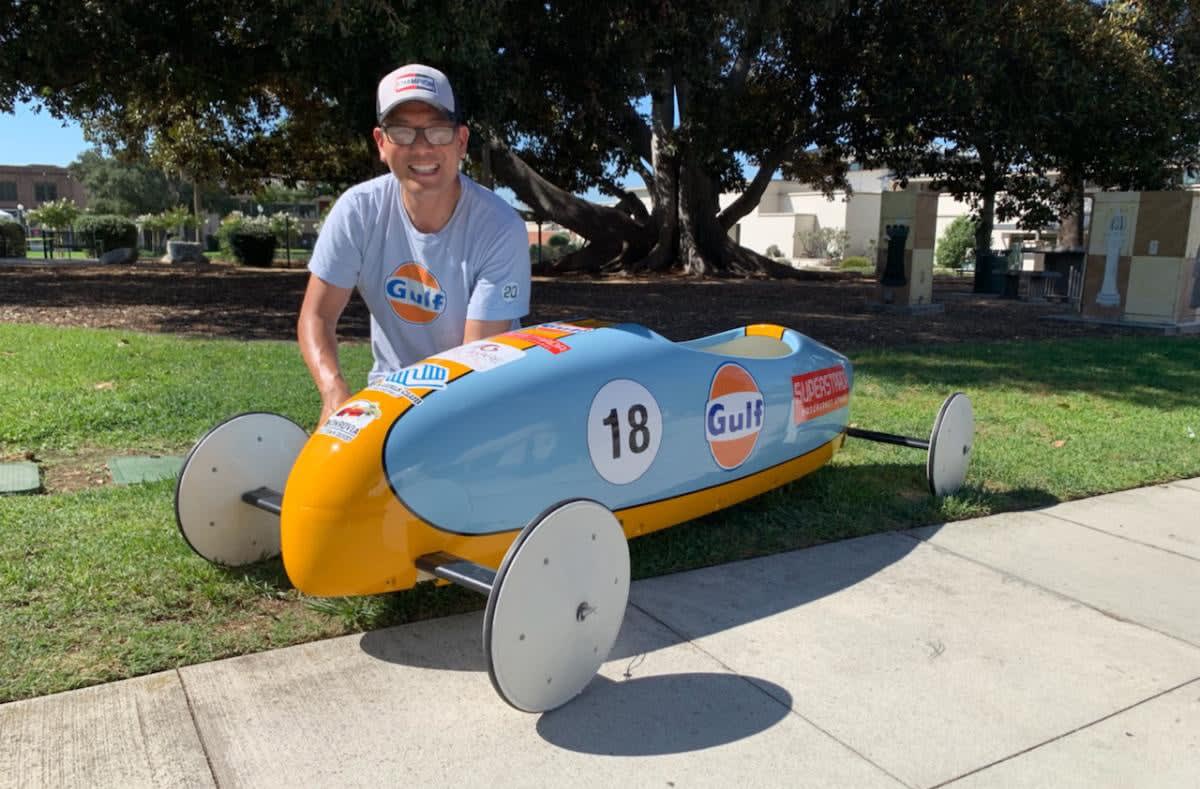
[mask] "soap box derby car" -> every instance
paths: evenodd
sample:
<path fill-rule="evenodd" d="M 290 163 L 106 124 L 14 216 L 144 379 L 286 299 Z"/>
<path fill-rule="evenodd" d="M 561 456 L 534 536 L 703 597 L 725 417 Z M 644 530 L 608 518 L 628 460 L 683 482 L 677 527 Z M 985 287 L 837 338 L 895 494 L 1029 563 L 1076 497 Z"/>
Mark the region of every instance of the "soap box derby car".
<path fill-rule="evenodd" d="M 967 397 L 955 393 L 943 404 L 929 441 L 848 427 L 853 371 L 848 358 L 794 330 L 760 323 L 677 344 L 639 325 L 578 321 L 541 324 L 463 345 L 405 368 L 355 394 L 311 436 L 285 417 L 264 413 L 242 414 L 211 429 L 185 459 L 176 490 L 176 518 L 187 544 L 211 562 L 231 567 L 279 555 L 296 589 L 317 596 L 367 595 L 406 589 L 427 578 L 458 583 L 488 596 L 482 637 L 489 675 L 500 696 L 520 710 L 554 709 L 582 691 L 607 657 L 623 620 L 630 580 L 627 540 L 697 518 L 802 477 L 826 464 L 850 436 L 928 449 L 928 481 L 935 496 L 954 492 L 965 478 L 973 433 L 973 413 Z"/>

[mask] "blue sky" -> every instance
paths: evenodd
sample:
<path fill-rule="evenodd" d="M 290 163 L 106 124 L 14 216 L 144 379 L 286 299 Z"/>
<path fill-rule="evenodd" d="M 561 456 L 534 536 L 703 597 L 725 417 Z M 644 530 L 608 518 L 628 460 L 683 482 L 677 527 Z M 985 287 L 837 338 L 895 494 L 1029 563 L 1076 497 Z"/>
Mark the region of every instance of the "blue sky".
<path fill-rule="evenodd" d="M 67 166 L 81 153 L 91 147 L 84 139 L 80 126 L 73 122 L 64 123 L 52 117 L 46 111 L 34 112 L 32 105 L 17 105 L 15 114 L 0 113 L 0 164 L 14 165 L 43 164 Z"/>

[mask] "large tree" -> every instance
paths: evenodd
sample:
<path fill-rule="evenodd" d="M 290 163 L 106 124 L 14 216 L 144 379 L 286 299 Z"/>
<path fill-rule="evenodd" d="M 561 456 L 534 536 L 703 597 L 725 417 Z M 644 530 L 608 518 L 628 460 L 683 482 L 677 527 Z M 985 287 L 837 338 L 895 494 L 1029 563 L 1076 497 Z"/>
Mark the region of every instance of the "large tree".
<path fill-rule="evenodd" d="M 145 149 L 157 165 L 188 180 L 220 182 L 239 190 L 267 176 L 345 184 L 381 170 L 370 143 L 376 80 L 400 62 L 427 61 L 450 73 L 473 129 L 472 163 L 480 177 L 511 187 L 537 215 L 555 220 L 588 238 L 588 246 L 556 263 L 563 269 L 679 270 L 695 274 L 791 273 L 731 241 L 729 229 L 757 205 L 772 175 L 780 173 L 832 186 L 851 152 L 891 165 L 902 174 L 931 174 L 949 192 L 977 203 L 985 245 L 994 213 L 1018 210 L 996 197 L 1042 205 L 1055 194 L 1054 166 L 1093 179 L 1098 164 L 1127 173 L 1120 146 L 1105 143 L 1073 163 L 1070 153 L 1081 148 L 1057 130 L 1092 125 L 1113 140 L 1123 128 L 1137 128 L 1139 151 L 1148 162 L 1191 133 L 1185 125 L 1156 126 L 1189 91 L 1179 63 L 1190 63 L 1193 0 L 1094 3 L 1087 0 L 697 0 L 619 0 L 589 4 L 518 0 L 444 0 L 435 10 L 413 3 L 349 0 L 331 4 L 251 0 L 233 5 L 215 0 L 109 0 L 0 0 L 0 112 L 22 97 L 40 101 L 56 114 L 81 119 L 90 138 L 133 156 Z M 1136 119 L 1128 75 L 1150 74 L 1146 101 L 1165 101 L 1152 118 Z M 1099 52 L 1119 73 L 1106 78 L 1078 66 Z M 646 203 L 620 186 L 629 174 L 640 175 L 649 189 Z M 593 204 L 575 196 L 594 186 L 617 200 L 614 206 Z M 727 190 L 742 196 L 727 206 L 718 199 Z M 1099 78 L 1100 94 L 1083 85 Z"/>
<path fill-rule="evenodd" d="M 1081 215 L 1084 180 L 1104 187 L 1159 188 L 1169 184 L 1171 167 L 1195 139 L 1180 126 L 1179 115 L 1190 116 L 1183 90 L 1173 86 L 1185 69 L 1182 64 L 1164 62 L 1165 46 L 1180 34 L 1178 14 L 1168 26 L 1175 32 L 1147 33 L 1146 4 L 1133 2 L 1092 3 L 1085 0 L 966 0 L 951 4 L 936 0 L 862 2 L 879 27 L 870 40 L 892 52 L 871 58 L 875 68 L 861 72 L 856 83 L 857 100 L 864 110 L 850 134 L 860 155 L 892 166 L 901 176 L 930 176 L 934 187 L 972 205 L 977 216 L 976 249 L 987 252 L 996 219 L 1019 219 L 1029 226 L 1041 226 L 1060 215 Z M 1075 223 L 1075 246 L 1082 227 Z"/>
<path fill-rule="evenodd" d="M 123 162 L 90 149 L 79 155 L 68 167 L 74 178 L 83 184 L 89 197 L 89 209 L 97 213 L 132 215 L 160 212 L 191 200 L 190 190 L 177 179 L 170 178 L 158 168 L 144 161 Z"/>
<path fill-rule="evenodd" d="M 1179 186 L 1183 172 L 1192 166 L 1200 133 L 1200 91 L 1196 44 L 1199 31 L 1192 0 L 1166 0 L 1162 2 L 1065 3 L 1058 33 L 1058 49 L 1071 55 L 1055 62 L 1055 77 L 1041 103 L 1055 111 L 1040 114 L 1033 121 L 1037 134 L 1036 153 L 1044 170 L 1055 172 L 1051 190 L 1030 183 L 1035 201 L 1024 203 L 1023 219 L 1028 224 L 1042 224 L 1059 214 L 1059 249 L 1083 249 L 1084 185 L 1123 189 L 1161 189 Z"/>
<path fill-rule="evenodd" d="M 677 269 L 692 274 L 791 273 L 789 269 L 735 244 L 729 229 L 757 205 L 772 176 L 781 171 L 822 181 L 836 179 L 844 163 L 834 153 L 843 74 L 830 66 L 829 45 L 840 32 L 842 2 L 805 2 L 802 17 L 796 4 L 763 0 L 676 3 L 635 1 L 598 4 L 505 3 L 506 31 L 526 24 L 538 34 L 497 50 L 487 70 L 497 79 L 515 83 L 511 89 L 491 93 L 502 97 L 484 118 L 482 142 L 498 177 L 538 214 L 549 217 L 589 239 L 588 247 L 557 262 L 559 268 L 647 270 Z M 646 183 L 649 208 L 619 185 L 632 172 Z M 593 186 L 617 199 L 614 207 L 598 206 L 574 195 Z M 739 191 L 742 198 L 722 207 L 721 193 Z M 757 170 L 748 182 L 743 174 L 747 162 Z"/>
<path fill-rule="evenodd" d="M 680 269 L 696 274 L 779 270 L 778 265 L 733 244 L 727 231 L 756 204 L 771 176 L 780 170 L 819 177 L 836 174 L 841 162 L 825 148 L 834 138 L 825 108 L 837 80 L 821 64 L 842 3 L 832 0 L 798 4 L 772 0 L 677 2 L 548 3 L 529 0 L 450 1 L 434 12 L 363 0 L 326 5 L 257 0 L 233 5 L 207 0 L 186 3 L 121 0 L 99 5 L 79 0 L 9 1 L 8 25 L 0 29 L 0 72 L 14 78 L 0 87 L 0 110 L 17 98 L 36 98 L 57 114 L 80 118 L 92 140 L 135 154 L 144 146 L 158 165 L 189 179 L 221 181 L 235 187 L 266 174 L 345 182 L 379 170 L 368 144 L 375 80 L 398 62 L 424 59 L 450 72 L 477 131 L 475 157 L 534 210 L 577 231 L 592 243 L 560 265 L 572 268 Z M 649 186 L 649 209 L 618 186 L 628 173 L 639 173 Z M 616 208 L 586 203 L 572 193 L 596 186 L 620 199 Z M 728 190 L 744 190 L 744 198 L 722 209 L 717 198 Z M 746 184 L 744 165 L 758 166 L 758 175 Z"/>

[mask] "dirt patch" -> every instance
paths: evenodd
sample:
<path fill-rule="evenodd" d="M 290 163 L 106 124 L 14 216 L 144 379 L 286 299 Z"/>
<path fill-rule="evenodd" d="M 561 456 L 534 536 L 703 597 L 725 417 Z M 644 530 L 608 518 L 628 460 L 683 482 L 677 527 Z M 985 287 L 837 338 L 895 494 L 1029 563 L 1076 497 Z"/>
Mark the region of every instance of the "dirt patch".
<path fill-rule="evenodd" d="M 872 279 L 849 278 L 835 281 L 696 280 L 675 278 L 597 280 L 534 278 L 530 323 L 584 317 L 640 323 L 673 340 L 684 340 L 751 323 L 774 323 L 789 326 L 842 351 L 884 346 L 1127 334 L 1136 330 L 1041 320 L 1044 316 L 1069 312 L 1065 304 L 1044 302 L 1022 302 L 972 294 L 970 278 L 936 278 L 933 299 L 946 307 L 943 313 L 912 315 L 873 312 L 868 305 L 876 299 L 876 285 Z M 20 322 L 249 339 L 294 339 L 296 320 L 308 274 L 296 269 L 252 269 L 221 264 L 185 269 L 154 264 L 136 264 L 127 266 L 0 266 L 0 322 Z M 338 329 L 343 339 L 367 339 L 370 319 L 361 299 L 353 298 Z"/>
<path fill-rule="evenodd" d="M 29 452 L 0 456 L 0 462 L 29 461 L 38 464 L 41 477 L 41 492 L 48 494 L 63 493 L 114 485 L 107 463 L 110 458 L 126 455 L 144 454 L 104 448 L 83 448 L 65 452 Z"/>

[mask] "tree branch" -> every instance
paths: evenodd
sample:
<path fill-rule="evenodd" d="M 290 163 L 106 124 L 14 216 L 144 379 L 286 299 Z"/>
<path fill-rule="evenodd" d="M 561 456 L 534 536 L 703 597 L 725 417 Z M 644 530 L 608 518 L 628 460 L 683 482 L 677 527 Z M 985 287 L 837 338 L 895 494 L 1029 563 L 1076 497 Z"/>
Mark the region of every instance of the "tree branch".
<path fill-rule="evenodd" d="M 726 232 L 758 205 L 775 172 L 786 158 L 781 148 L 771 152 L 761 164 L 759 169 L 754 178 L 740 196 L 719 213 L 717 219 Z"/>
<path fill-rule="evenodd" d="M 498 180 L 514 190 L 518 198 L 537 213 L 550 218 L 567 228 L 590 240 L 606 234 L 636 232 L 641 229 L 628 214 L 616 209 L 597 205 L 574 195 L 556 186 L 541 176 L 495 136 L 491 135 L 486 141 L 493 151 L 492 164 Z"/>
<path fill-rule="evenodd" d="M 750 69 L 755 59 L 755 55 L 762 46 L 763 34 L 768 13 L 776 5 L 770 0 L 760 0 L 751 17 L 747 20 L 743 44 L 735 60 L 727 82 L 728 91 L 725 95 L 725 101 L 735 100 L 744 92 Z"/>
<path fill-rule="evenodd" d="M 645 121 L 631 104 L 625 103 L 622 108 L 622 116 L 634 132 L 634 136 L 632 141 L 634 153 L 646 161 L 650 161 L 652 157 L 652 134 L 651 130 Z"/>

